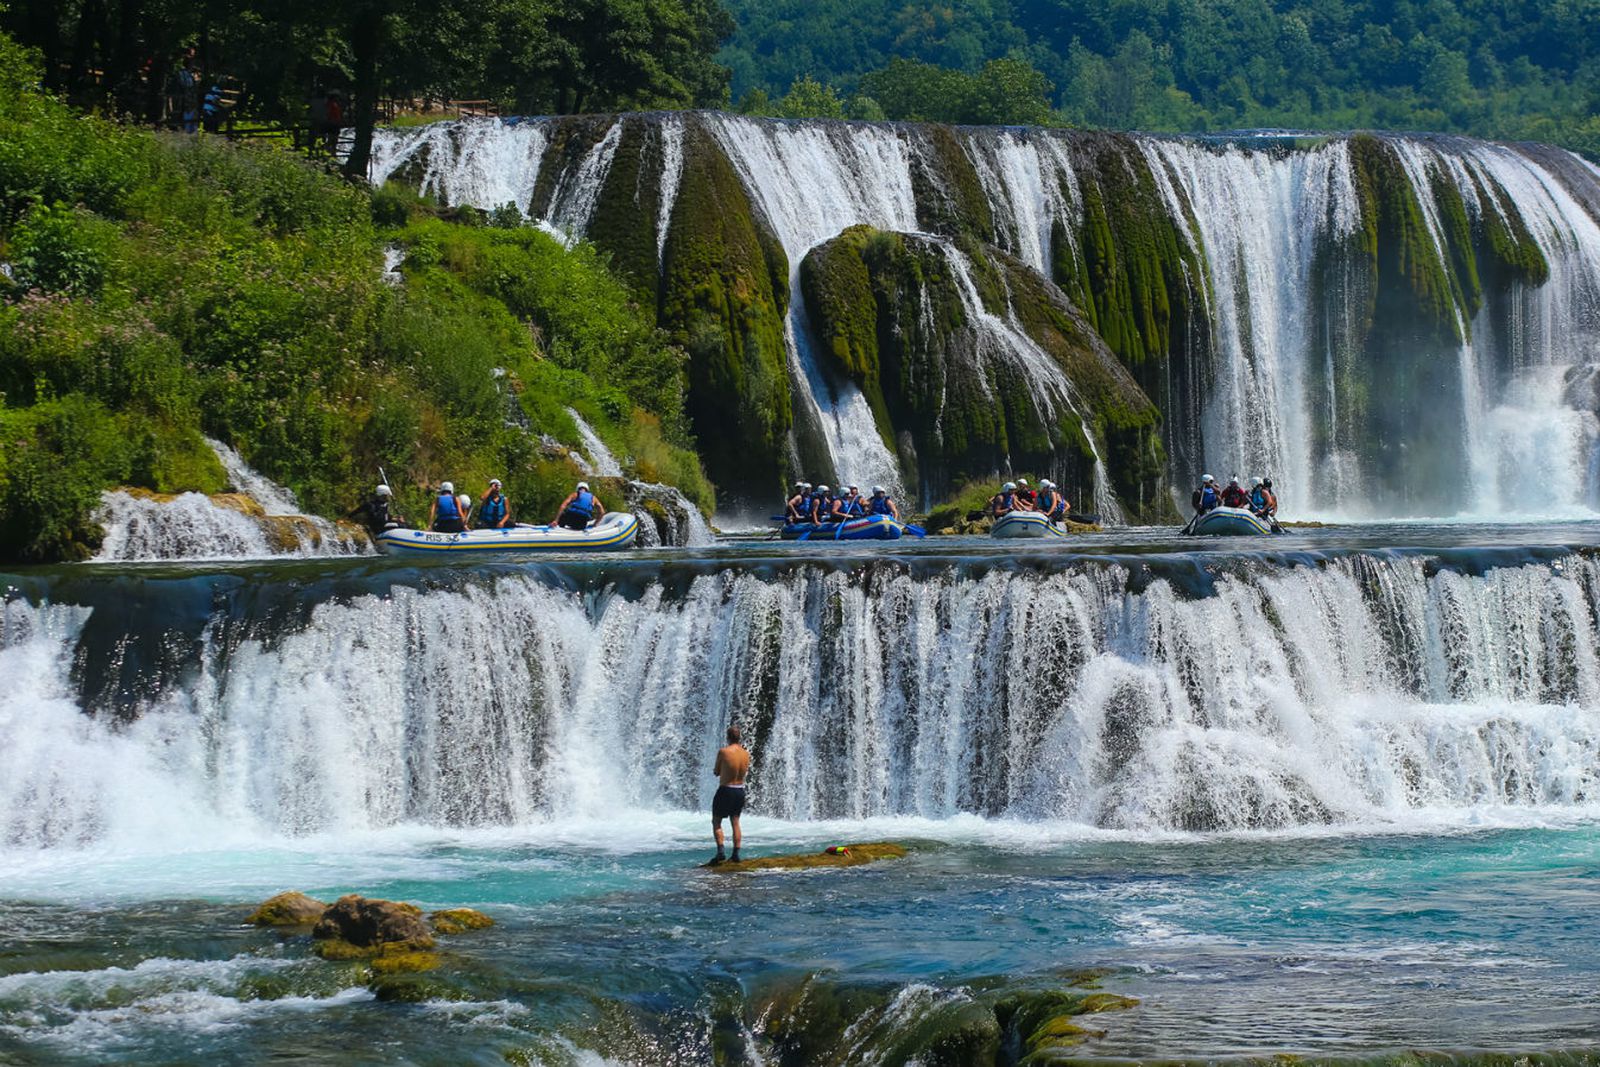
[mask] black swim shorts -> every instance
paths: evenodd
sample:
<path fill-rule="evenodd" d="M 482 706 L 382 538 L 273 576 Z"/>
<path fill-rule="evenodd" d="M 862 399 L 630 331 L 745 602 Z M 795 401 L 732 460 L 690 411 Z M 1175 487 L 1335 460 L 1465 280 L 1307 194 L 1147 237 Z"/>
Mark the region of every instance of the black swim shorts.
<path fill-rule="evenodd" d="M 738 818 L 741 814 L 745 804 L 745 787 L 723 785 L 718 788 L 714 796 L 712 806 L 712 815 L 714 820 Z"/>

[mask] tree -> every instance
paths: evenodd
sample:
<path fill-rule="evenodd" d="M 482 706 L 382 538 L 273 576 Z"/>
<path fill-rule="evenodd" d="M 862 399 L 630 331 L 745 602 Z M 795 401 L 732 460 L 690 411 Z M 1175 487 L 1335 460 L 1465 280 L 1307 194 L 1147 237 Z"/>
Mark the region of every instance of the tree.
<path fill-rule="evenodd" d="M 832 87 L 821 83 L 807 75 L 793 82 L 788 92 L 778 103 L 777 112 L 783 118 L 806 118 L 810 117 L 840 119 L 845 116 L 844 105 Z"/>

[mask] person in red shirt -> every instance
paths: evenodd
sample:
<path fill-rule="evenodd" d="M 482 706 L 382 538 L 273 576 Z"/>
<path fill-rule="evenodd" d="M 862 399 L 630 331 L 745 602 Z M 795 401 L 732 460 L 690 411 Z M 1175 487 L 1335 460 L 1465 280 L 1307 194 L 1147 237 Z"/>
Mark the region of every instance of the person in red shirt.
<path fill-rule="evenodd" d="M 1248 505 L 1248 495 L 1241 486 L 1238 477 L 1234 476 L 1223 491 L 1222 496 L 1222 502 L 1223 506 L 1234 508 L 1241 508 Z"/>

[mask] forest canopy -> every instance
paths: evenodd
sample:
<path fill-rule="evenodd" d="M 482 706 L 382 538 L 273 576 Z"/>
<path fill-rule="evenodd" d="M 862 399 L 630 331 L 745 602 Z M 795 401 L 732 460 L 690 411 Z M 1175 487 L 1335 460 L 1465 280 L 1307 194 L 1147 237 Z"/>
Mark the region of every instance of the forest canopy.
<path fill-rule="evenodd" d="M 159 120 L 161 79 L 190 45 L 206 70 L 238 79 L 254 112 L 279 120 L 302 116 L 315 89 L 342 89 L 356 99 L 358 130 L 371 118 L 363 102 L 378 97 L 481 98 L 520 114 L 730 106 L 755 114 L 1202 131 L 1261 127 L 1413 129 L 1552 141 L 1600 156 L 1600 0 L 1525 3 L 1518 0 L 333 0 L 245 0 L 177 5 L 160 0 L 14 0 L 0 11 L 0 25 L 44 54 L 49 88 L 70 93 L 78 103 Z M 358 137 L 355 165 L 364 164 L 364 138 Z"/>
<path fill-rule="evenodd" d="M 809 81 L 831 92 L 847 115 L 979 121 L 972 103 L 994 60 L 1009 59 L 1016 65 L 1002 92 L 989 92 L 988 113 L 1003 112 L 1005 122 L 1030 122 L 1042 106 L 1056 122 L 1097 127 L 1198 131 L 1263 127 L 1439 130 L 1499 138 L 1548 140 L 1600 155 L 1600 0 L 1534 4 L 1509 0 L 983 0 L 937 3 L 895 0 L 729 0 L 738 28 L 718 57 L 732 71 L 732 92 L 747 111 L 793 111 L 785 96 L 797 81 Z"/>

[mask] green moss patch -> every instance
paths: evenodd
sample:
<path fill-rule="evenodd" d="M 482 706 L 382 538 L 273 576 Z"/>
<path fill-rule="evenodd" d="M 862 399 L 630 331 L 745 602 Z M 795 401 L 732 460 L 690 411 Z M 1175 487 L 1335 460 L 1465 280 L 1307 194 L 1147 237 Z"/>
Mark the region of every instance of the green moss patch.
<path fill-rule="evenodd" d="M 847 854 L 819 853 L 750 858 L 735 862 L 726 862 L 706 869 L 721 873 L 766 870 L 785 870 L 853 867 L 888 859 L 902 858 L 909 853 L 904 846 L 886 842 L 842 846 L 847 849 Z"/>

